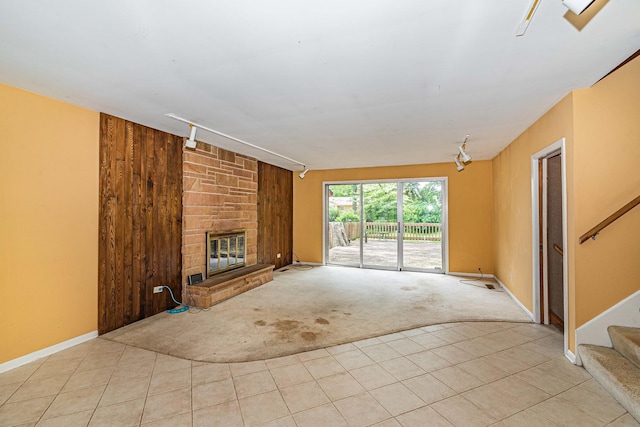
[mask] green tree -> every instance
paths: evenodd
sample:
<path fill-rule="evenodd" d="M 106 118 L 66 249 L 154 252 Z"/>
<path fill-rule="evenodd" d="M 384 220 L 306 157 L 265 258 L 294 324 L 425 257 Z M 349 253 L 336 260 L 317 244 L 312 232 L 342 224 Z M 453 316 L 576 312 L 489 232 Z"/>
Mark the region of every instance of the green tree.
<path fill-rule="evenodd" d="M 360 217 L 355 212 L 351 211 L 344 211 L 334 220 L 337 222 L 358 222 L 360 221 Z"/>
<path fill-rule="evenodd" d="M 406 197 L 403 212 L 403 221 L 409 223 L 441 223 L 442 190 L 440 182 L 409 182 L 405 183 L 404 192 Z"/>

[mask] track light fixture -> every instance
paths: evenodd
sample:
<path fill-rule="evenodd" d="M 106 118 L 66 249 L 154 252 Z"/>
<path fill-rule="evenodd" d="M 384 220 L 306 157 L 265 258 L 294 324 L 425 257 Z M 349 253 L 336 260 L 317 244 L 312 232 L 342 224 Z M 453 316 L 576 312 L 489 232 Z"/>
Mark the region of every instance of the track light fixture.
<path fill-rule="evenodd" d="M 562 0 L 562 3 L 570 10 L 575 14 L 579 15 L 587 9 L 596 0 Z"/>
<path fill-rule="evenodd" d="M 304 165 L 304 169 L 299 175 L 300 179 L 304 179 L 305 175 L 309 172 L 309 169 L 305 166 Z"/>
<path fill-rule="evenodd" d="M 470 136 L 468 133 L 460 147 L 459 145 L 458 151 L 459 151 L 454 160 L 458 171 L 464 170 L 465 164 L 471 161 L 471 156 L 465 151 L 466 147 L 466 143 Z"/>
<path fill-rule="evenodd" d="M 196 143 L 195 139 L 197 130 L 197 128 L 191 124 L 190 125 L 190 135 L 188 140 L 186 141 L 185 146 L 188 148 L 196 149 Z"/>

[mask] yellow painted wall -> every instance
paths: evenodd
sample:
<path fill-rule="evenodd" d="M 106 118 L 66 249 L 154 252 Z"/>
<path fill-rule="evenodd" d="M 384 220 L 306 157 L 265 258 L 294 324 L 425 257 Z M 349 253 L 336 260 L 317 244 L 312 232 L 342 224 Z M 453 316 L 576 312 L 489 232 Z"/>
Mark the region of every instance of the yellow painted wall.
<path fill-rule="evenodd" d="M 0 84 L 0 302 L 0 363 L 5 362 L 92 331 L 97 329 L 98 152 L 99 113 Z"/>
<path fill-rule="evenodd" d="M 323 181 L 345 181 L 413 178 L 448 177 L 449 216 L 449 271 L 475 273 L 480 266 L 484 273 L 491 274 L 493 266 L 492 241 L 493 236 L 491 215 L 492 205 L 492 165 L 490 161 L 474 161 L 461 172 L 457 172 L 453 161 L 446 163 L 389 167 L 324 170 L 311 170 L 302 181 L 295 174 L 294 185 L 294 224 L 293 229 L 294 251 L 298 259 L 307 262 L 321 263 L 323 246 L 322 236 L 323 220 Z"/>
<path fill-rule="evenodd" d="M 579 90 L 574 92 L 575 156 L 575 224 L 577 235 L 581 235 L 640 194 L 640 58 L 636 58 L 591 88 Z M 640 289 L 640 205 L 600 233 L 596 241 L 588 241 L 581 245 L 576 245 L 576 328 L 613 305 Z"/>

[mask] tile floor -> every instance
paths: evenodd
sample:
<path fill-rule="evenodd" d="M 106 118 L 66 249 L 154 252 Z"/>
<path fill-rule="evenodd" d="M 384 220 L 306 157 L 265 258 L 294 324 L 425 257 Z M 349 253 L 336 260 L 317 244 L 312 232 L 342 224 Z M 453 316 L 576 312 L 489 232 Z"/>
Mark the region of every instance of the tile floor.
<path fill-rule="evenodd" d="M 98 338 L 0 375 L 0 426 L 244 426 L 442 426 L 638 426 L 634 419 L 592 379 L 586 371 L 571 364 L 562 354 L 562 336 L 550 328 L 539 325 L 497 322 L 469 322 L 436 325 L 271 360 L 232 364 L 212 364 L 179 359 Z"/>

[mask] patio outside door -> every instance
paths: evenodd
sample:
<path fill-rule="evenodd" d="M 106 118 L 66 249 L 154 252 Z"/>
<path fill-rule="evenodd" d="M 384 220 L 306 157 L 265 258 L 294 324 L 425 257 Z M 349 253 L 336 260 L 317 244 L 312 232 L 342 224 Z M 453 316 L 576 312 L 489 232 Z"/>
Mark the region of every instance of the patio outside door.
<path fill-rule="evenodd" d="M 446 213 L 446 179 L 416 180 L 325 184 L 326 228 L 326 246 L 325 259 L 327 263 L 365 268 L 441 272 L 445 271 Z"/>

